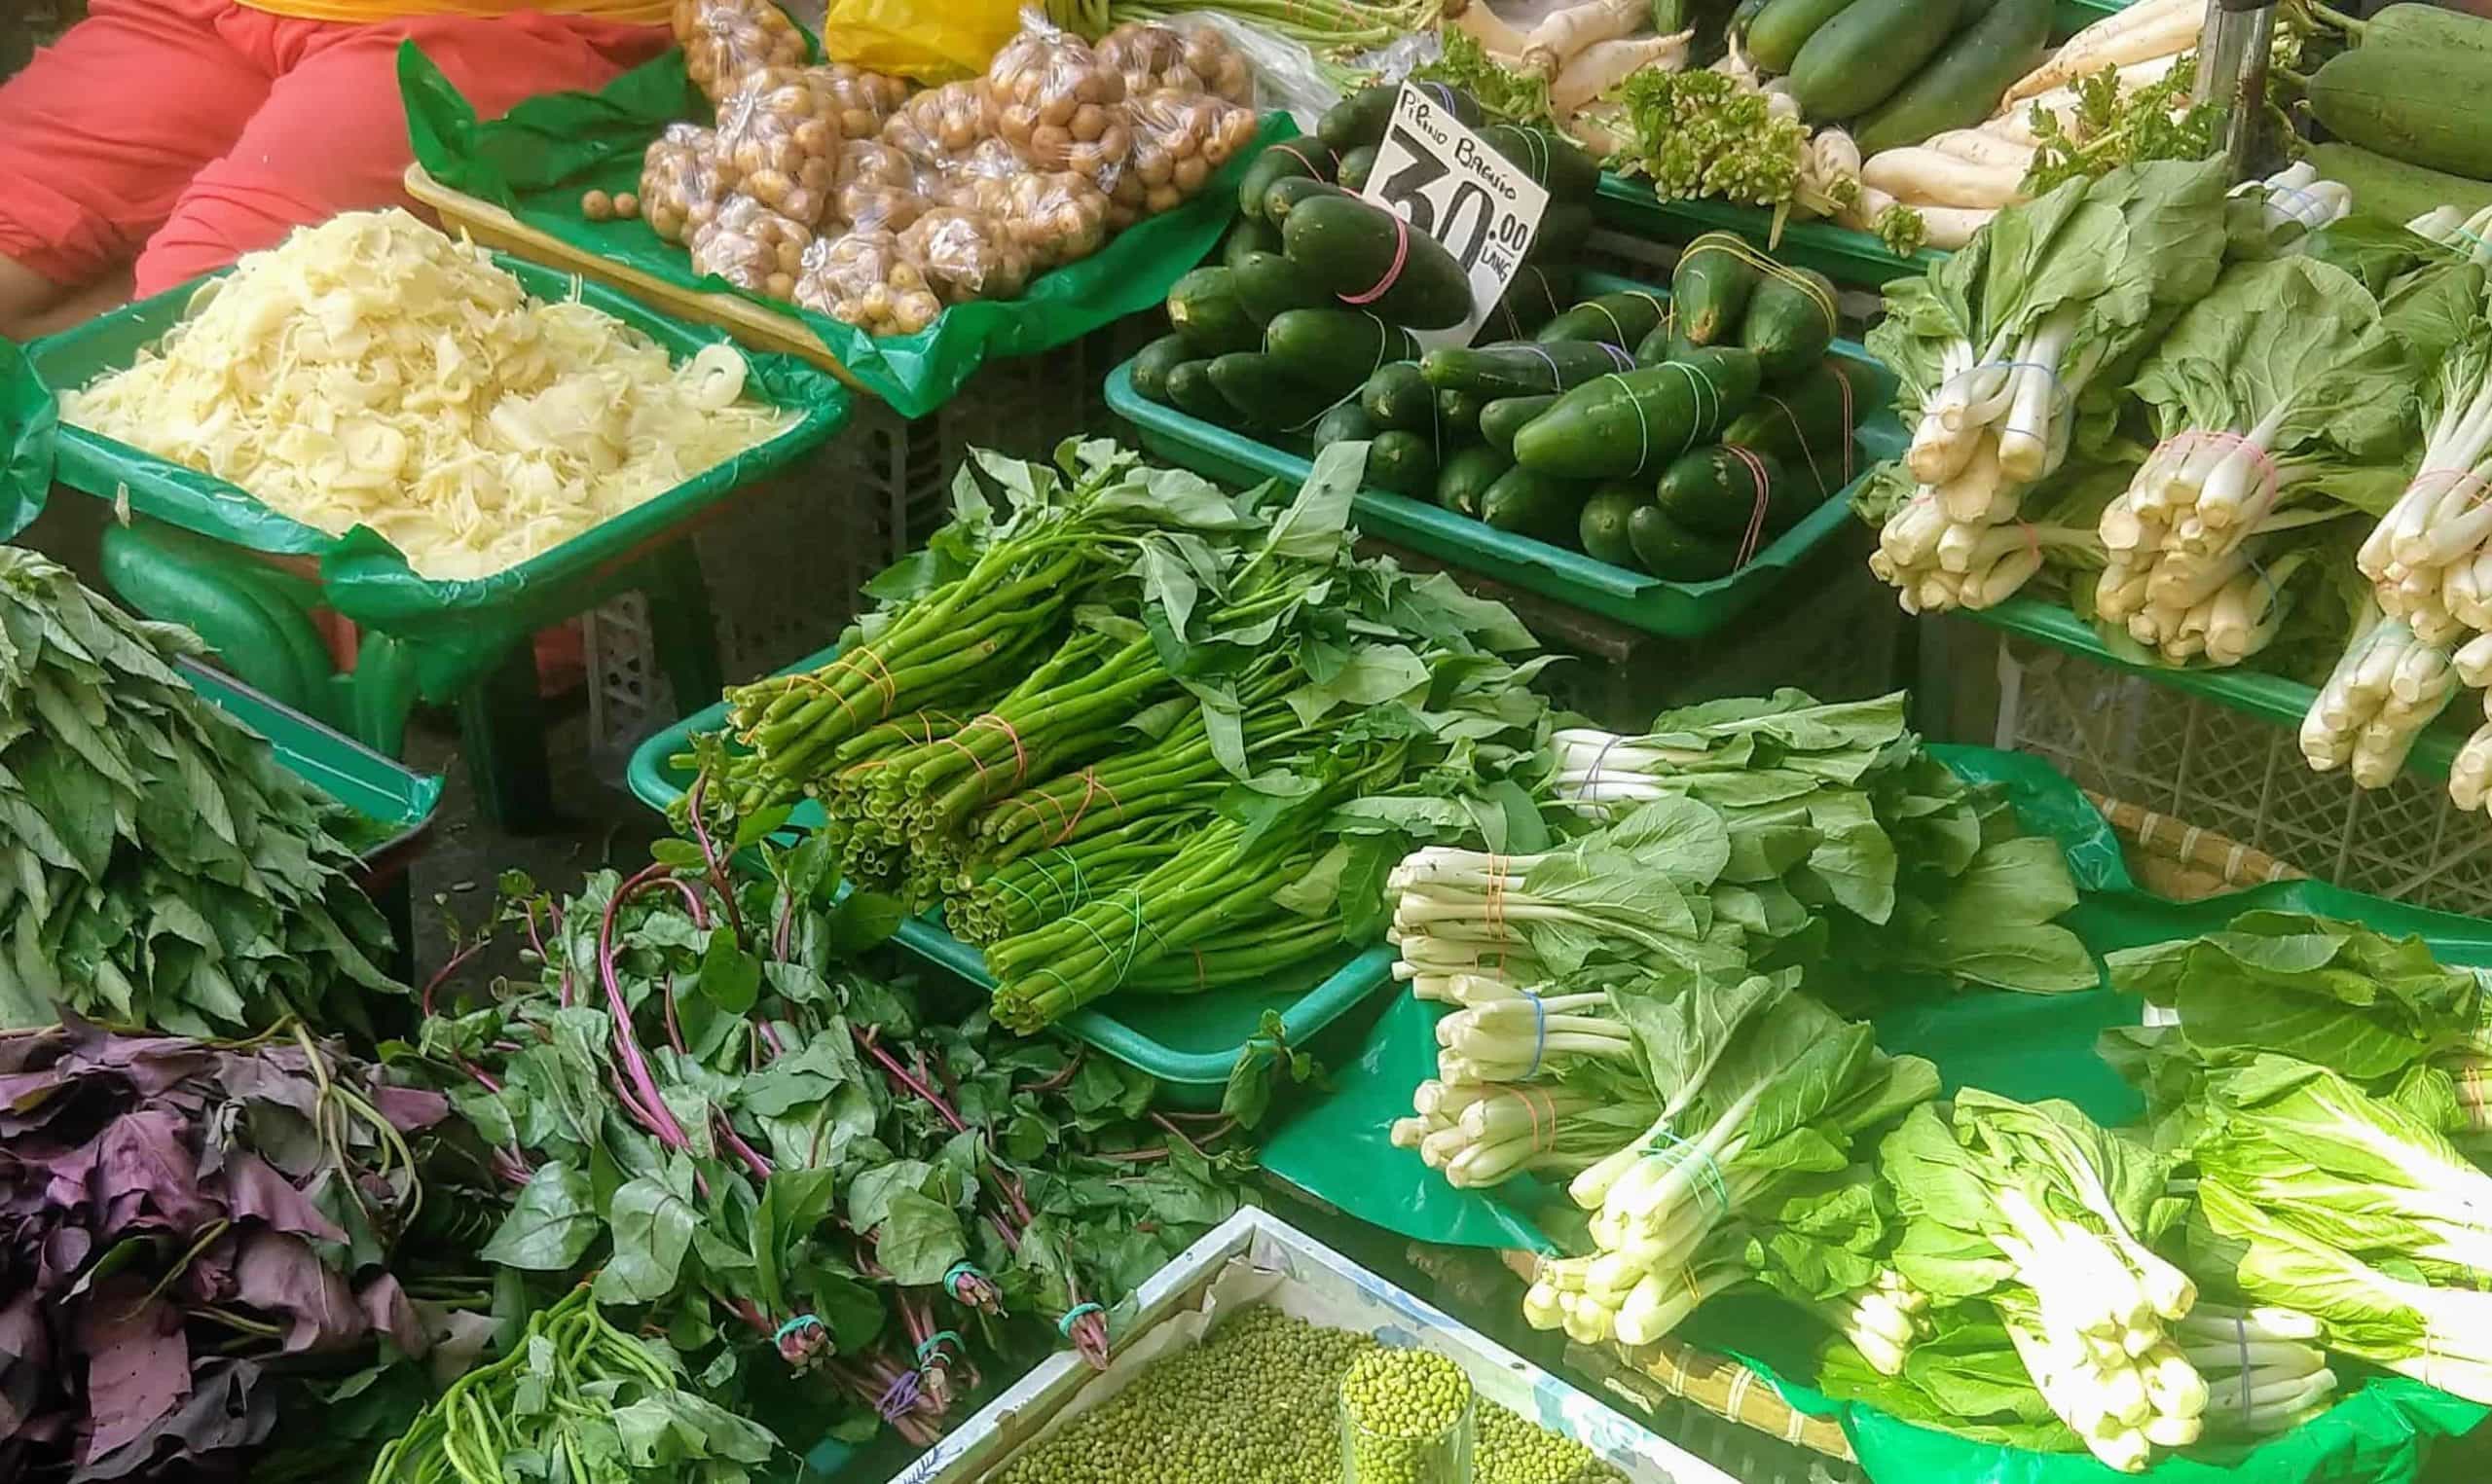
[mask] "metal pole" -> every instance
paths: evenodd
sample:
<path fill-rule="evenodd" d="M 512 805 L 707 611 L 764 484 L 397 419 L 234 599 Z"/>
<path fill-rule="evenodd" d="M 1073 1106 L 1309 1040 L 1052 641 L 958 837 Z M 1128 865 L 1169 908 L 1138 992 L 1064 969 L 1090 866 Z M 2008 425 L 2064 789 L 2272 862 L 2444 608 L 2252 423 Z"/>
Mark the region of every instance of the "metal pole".
<path fill-rule="evenodd" d="M 2195 90 L 2196 101 L 2213 104 L 2217 111 L 2216 138 L 2235 181 L 2250 179 L 2264 168 L 2266 81 L 2276 15 L 2273 0 L 2208 0 Z"/>

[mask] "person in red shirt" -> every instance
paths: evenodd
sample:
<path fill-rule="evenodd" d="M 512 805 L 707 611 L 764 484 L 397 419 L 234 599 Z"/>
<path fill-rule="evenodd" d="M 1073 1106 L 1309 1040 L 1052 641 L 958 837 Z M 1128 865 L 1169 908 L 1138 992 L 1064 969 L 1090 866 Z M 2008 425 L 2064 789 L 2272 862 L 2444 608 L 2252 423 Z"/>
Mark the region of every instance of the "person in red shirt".
<path fill-rule="evenodd" d="M 0 87 L 0 336 L 23 340 L 174 286 L 279 240 L 292 229 L 347 211 L 405 203 L 400 179 L 412 157 L 395 75 L 398 46 L 412 38 L 489 119 L 540 92 L 595 89 L 672 45 L 667 0 L 90 0 L 88 17 Z"/>

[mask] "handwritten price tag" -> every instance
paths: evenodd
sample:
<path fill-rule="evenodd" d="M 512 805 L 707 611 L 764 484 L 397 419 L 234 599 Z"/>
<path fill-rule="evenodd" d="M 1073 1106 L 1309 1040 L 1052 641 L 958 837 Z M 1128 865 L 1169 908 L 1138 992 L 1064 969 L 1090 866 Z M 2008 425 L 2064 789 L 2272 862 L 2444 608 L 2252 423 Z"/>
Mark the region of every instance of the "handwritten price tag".
<path fill-rule="evenodd" d="M 1394 211 L 1448 249 L 1469 275 L 1473 301 L 1472 315 L 1457 327 L 1413 333 L 1424 345 L 1467 344 L 1520 271 L 1550 200 L 1546 190 L 1421 89 L 1405 82 L 1362 198 Z"/>

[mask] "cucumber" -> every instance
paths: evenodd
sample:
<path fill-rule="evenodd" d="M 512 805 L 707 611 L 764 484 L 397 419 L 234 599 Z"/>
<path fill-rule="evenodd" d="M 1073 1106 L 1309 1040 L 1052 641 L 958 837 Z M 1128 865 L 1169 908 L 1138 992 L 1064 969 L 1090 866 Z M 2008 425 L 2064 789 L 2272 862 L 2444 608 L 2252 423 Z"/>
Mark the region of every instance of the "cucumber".
<path fill-rule="evenodd" d="M 1581 481 L 1553 477 L 1518 465 L 1505 472 L 1481 494 L 1480 519 L 1493 528 L 1520 533 L 1561 545 L 1574 534 L 1579 512 L 1593 487 Z"/>
<path fill-rule="evenodd" d="M 2408 163 L 2355 145 L 2331 141 L 2312 147 L 2307 157 L 2325 178 L 2342 183 L 2352 191 L 2356 207 L 2364 214 L 2402 224 L 2445 204 L 2471 215 L 2492 202 L 2492 182 L 2472 179 Z"/>
<path fill-rule="evenodd" d="M 1449 113 L 1467 127 L 1477 128 L 1484 121 L 1484 115 L 1476 98 L 1465 90 L 1441 82 L 1431 81 L 1415 85 L 1439 107 Z"/>
<path fill-rule="evenodd" d="M 1378 153 L 1375 146 L 1362 146 L 1343 154 L 1337 182 L 1346 190 L 1355 193 L 1364 193 Z"/>
<path fill-rule="evenodd" d="M 1262 220 L 1265 195 L 1270 187 L 1285 178 L 1331 179 L 1336 170 L 1337 157 L 1313 142 L 1291 140 L 1273 144 L 1259 154 L 1244 171 L 1237 190 L 1241 215 L 1250 220 Z"/>
<path fill-rule="evenodd" d="M 1656 327 L 1636 347 L 1633 358 L 1638 366 L 1656 366 L 1671 360 L 1682 360 L 1702 348 L 1685 339 L 1673 316 Z"/>
<path fill-rule="evenodd" d="M 1556 404 L 1558 399 L 1557 394 L 1509 397 L 1488 402 L 1481 411 L 1480 433 L 1488 445 L 1511 456 L 1514 435 L 1520 428 Z"/>
<path fill-rule="evenodd" d="M 1856 374 L 1840 361 L 1829 357 L 1809 373 L 1760 394 L 1748 410 L 1724 428 L 1720 440 L 1772 456 L 1789 470 L 1795 481 L 1825 497 L 1846 485 L 1852 467 L 1851 441 L 1862 416 L 1861 390 L 1852 383 Z"/>
<path fill-rule="evenodd" d="M 1479 437 L 1479 419 L 1486 399 L 1475 392 L 1458 389 L 1441 389 L 1436 392 L 1438 415 L 1438 430 L 1442 438 L 1467 443 Z"/>
<path fill-rule="evenodd" d="M 1330 308 L 1335 304 L 1333 297 L 1308 283 L 1303 274 L 1279 253 L 1252 252 L 1228 267 L 1232 294 L 1245 313 L 1260 324 L 1267 325 L 1274 317 L 1294 309 Z"/>
<path fill-rule="evenodd" d="M 1136 393 L 1154 403 L 1167 404 L 1167 375 L 1177 366 L 1197 356 L 1182 336 L 1172 333 L 1153 341 L 1134 356 L 1129 375 Z"/>
<path fill-rule="evenodd" d="M 1854 0 L 1767 0 L 1747 24 L 1745 54 L 1763 75 L 1777 75 L 1788 72 L 1804 46 L 1817 30 L 1851 5 Z"/>
<path fill-rule="evenodd" d="M 2492 20 L 2430 4 L 2402 3 L 2388 5 L 2371 16 L 2361 31 L 2361 47 L 2425 50 L 2440 54 L 2473 53 L 2492 62 Z"/>
<path fill-rule="evenodd" d="M 1287 310 L 1271 319 L 1264 329 L 1263 351 L 1298 380 L 1325 390 L 1337 399 L 1357 389 L 1373 373 L 1388 363 L 1409 360 L 1418 354 L 1418 345 L 1409 333 L 1371 313 L 1336 308 L 1301 308 Z"/>
<path fill-rule="evenodd" d="M 1731 233 L 1707 232 L 1690 242 L 1673 271 L 1670 285 L 1670 300 L 1679 333 L 1695 347 L 1733 342 L 1749 299 L 1764 271 L 1756 262 L 1760 255 L 1741 238 Z"/>
<path fill-rule="evenodd" d="M 1603 562 L 1632 569 L 1637 563 L 1630 537 L 1630 522 L 1634 511 L 1646 503 L 1646 492 L 1640 485 L 1611 481 L 1597 488 L 1582 508 L 1578 520 L 1578 543 L 1586 555 Z"/>
<path fill-rule="evenodd" d="M 1601 171 L 1599 162 L 1571 140 L 1549 129 L 1514 124 L 1497 124 L 1481 130 L 1483 138 L 1503 157 L 1520 165 L 1550 194 L 1553 202 L 1589 202 L 1597 191 Z"/>
<path fill-rule="evenodd" d="M 2311 77 L 2307 96 L 2312 115 L 2341 139 L 2411 164 L 2478 179 L 2492 179 L 2492 135 L 2474 123 L 2481 98 L 2492 84 L 2492 63 L 2468 53 L 2449 54 L 2363 46 L 2332 56 Z"/>
<path fill-rule="evenodd" d="M 1637 507 L 1629 520 L 1629 539 L 1637 564 L 1653 576 L 1673 581 L 1704 581 L 1727 575 L 1738 564 L 1738 540 L 1704 536 L 1686 530 L 1654 504 Z"/>
<path fill-rule="evenodd" d="M 1739 328 L 1739 344 L 1757 355 L 1762 377 L 1776 382 L 1811 370 L 1823 359 L 1836 332 L 1835 289 L 1824 276 L 1809 270 L 1788 270 L 1763 277 L 1751 297 Z"/>
<path fill-rule="evenodd" d="M 1421 372 L 1434 386 L 1467 390 L 1488 399 L 1560 392 L 1609 372 L 1632 369 L 1632 359 L 1614 345 L 1591 342 L 1559 342 L 1551 344 L 1508 343 L 1470 348 L 1451 346 L 1431 350 L 1418 359 Z"/>
<path fill-rule="evenodd" d="M 1317 420 L 1310 434 L 1311 447 L 1318 451 L 1336 442 L 1350 441 L 1364 442 L 1373 440 L 1379 430 L 1355 398 L 1335 405 Z"/>
<path fill-rule="evenodd" d="M 1399 88 L 1393 85 L 1374 85 L 1351 93 L 1324 113 L 1317 124 L 1316 136 L 1338 156 L 1360 147 L 1379 144 L 1391 119 Z"/>
<path fill-rule="evenodd" d="M 1434 391 L 1413 363 L 1395 363 L 1378 369 L 1368 379 L 1358 400 L 1378 428 L 1399 429 L 1435 434 L 1437 412 Z"/>
<path fill-rule="evenodd" d="M 1919 143 L 1942 131 L 1974 127 L 1992 115 L 2005 90 L 2035 66 L 2047 43 L 2055 0 L 1993 0 L 1987 13 L 1965 25 L 1932 59 L 1859 122 L 1853 132 L 1862 157 Z"/>
<path fill-rule="evenodd" d="M 1573 271 L 1562 267 L 1526 264 L 1509 283 L 1506 292 L 1486 317 L 1479 333 L 1506 340 L 1527 339 L 1575 300 Z"/>
<path fill-rule="evenodd" d="M 1338 393 L 1299 380 L 1271 356 L 1257 352 L 1237 352 L 1215 357 L 1207 370 L 1213 385 L 1248 424 L 1280 431 L 1306 429 L 1338 401 Z"/>
<path fill-rule="evenodd" d="M 1222 427 L 1234 427 L 1240 420 L 1232 407 L 1210 380 L 1208 358 L 1182 363 L 1171 370 L 1166 379 L 1168 404 L 1190 416 Z"/>
<path fill-rule="evenodd" d="M 1242 260 L 1259 253 L 1280 256 L 1281 240 L 1277 229 L 1256 217 L 1241 216 L 1224 240 L 1222 265 L 1233 270 L 1239 267 Z"/>
<path fill-rule="evenodd" d="M 1961 0 L 1855 0 L 1812 34 L 1792 61 L 1786 81 L 1806 119 L 1836 120 L 1852 118 L 1876 107 L 1918 72 L 1954 33 L 1960 19 Z"/>
<path fill-rule="evenodd" d="M 1372 442 L 1365 476 L 1365 484 L 1371 488 L 1421 499 L 1431 497 L 1437 476 L 1437 461 L 1432 441 L 1416 433 L 1403 430 L 1387 430 L 1378 433 Z"/>
<path fill-rule="evenodd" d="M 1215 267 L 1194 270 L 1178 280 L 1169 291 L 1165 307 L 1171 323 L 1196 354 L 1205 357 L 1234 351 L 1255 350 L 1262 343 L 1262 327 L 1245 309 L 1236 293 L 1231 270 Z"/>
<path fill-rule="evenodd" d="M 1485 445 L 1477 445 L 1453 453 L 1443 461 L 1434 493 L 1439 506 L 1475 518 L 1479 517 L 1482 497 L 1493 484 L 1514 466 L 1510 454 Z"/>
<path fill-rule="evenodd" d="M 1595 225 L 1590 206 L 1584 202 L 1555 201 L 1545 212 L 1523 259 L 1528 264 L 1570 261 L 1580 250 Z"/>
<path fill-rule="evenodd" d="M 1331 182 L 1299 176 L 1289 176 L 1273 183 L 1263 198 L 1263 217 L 1269 224 L 1285 227 L 1287 219 L 1299 202 L 1311 198 L 1335 198 L 1356 199 L 1355 195 Z"/>
<path fill-rule="evenodd" d="M 1636 345 L 1668 316 L 1667 302 L 1660 294 L 1646 290 L 1631 290 L 1596 296 L 1549 320 L 1532 338 L 1542 344 L 1570 341 L 1597 342 L 1628 349 Z"/>
<path fill-rule="evenodd" d="M 1356 308 L 1368 308 L 1398 324 L 1418 330 L 1459 325 L 1472 309 L 1471 286 L 1462 266 L 1439 244 L 1392 213 L 1353 198 L 1309 197 L 1289 210 L 1283 229 L 1287 257 L 1317 282 Z"/>
<path fill-rule="evenodd" d="M 1762 534 L 1778 533 L 1818 502 L 1769 454 L 1723 445 L 1691 451 L 1669 463 L 1657 483 L 1654 501 L 1675 525 L 1699 536 L 1743 539 L 1754 523 Z"/>
<path fill-rule="evenodd" d="M 1739 43 L 1743 53 L 1746 52 L 1750 29 L 1758 16 L 1767 8 L 1772 0 L 1740 0 L 1725 23 L 1725 31 L 1728 38 Z"/>
<path fill-rule="evenodd" d="M 1517 432 L 1513 445 L 1519 463 L 1537 472 L 1578 479 L 1630 478 L 1659 470 L 1688 449 L 1715 440 L 1722 426 L 1746 409 L 1758 391 L 1759 374 L 1756 356 L 1742 349 L 1708 346 L 1680 361 L 1601 378 L 1565 393 L 1556 405 Z"/>

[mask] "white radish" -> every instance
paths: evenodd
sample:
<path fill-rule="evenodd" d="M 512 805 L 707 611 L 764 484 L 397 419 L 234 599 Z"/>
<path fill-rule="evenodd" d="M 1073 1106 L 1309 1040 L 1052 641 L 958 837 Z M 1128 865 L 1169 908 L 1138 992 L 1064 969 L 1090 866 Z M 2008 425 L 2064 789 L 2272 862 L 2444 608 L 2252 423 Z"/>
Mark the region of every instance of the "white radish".
<path fill-rule="evenodd" d="M 1519 62 L 1530 43 L 1528 35 L 1496 14 L 1484 0 L 1446 0 L 1440 15 L 1477 42 L 1497 60 L 1510 67 Z"/>
<path fill-rule="evenodd" d="M 1593 43 L 1567 62 L 1550 87 L 1552 111 L 1564 118 L 1605 93 L 1631 75 L 1644 70 L 1678 71 L 1686 65 L 1693 30 L 1670 36 L 1619 39 Z"/>
<path fill-rule="evenodd" d="M 1592 45 L 1633 35 L 1647 23 L 1651 13 L 1647 0 L 1583 0 L 1579 3 L 1548 14 L 1525 38 L 1521 55 L 1522 71 L 1546 80 L 1556 78 L 1566 64 Z"/>
<path fill-rule="evenodd" d="M 1924 141 L 1922 147 L 1979 164 L 2016 167 L 2020 172 L 2030 167 L 2034 149 L 2031 146 L 2020 144 L 1972 128 L 1945 130 Z"/>
<path fill-rule="evenodd" d="M 1884 151 L 1868 159 L 1861 167 L 1862 184 L 1879 188 L 1913 205 L 1995 209 L 2016 200 L 2024 173 L 2020 167 L 1982 164 L 1917 145 Z"/>
<path fill-rule="evenodd" d="M 2176 54 L 2196 46 L 2204 20 L 2204 0 L 2148 0 L 2079 31 L 2047 61 L 2007 89 L 2002 101 L 2010 105 L 2065 86 L 2105 66 L 2125 66 Z"/>

